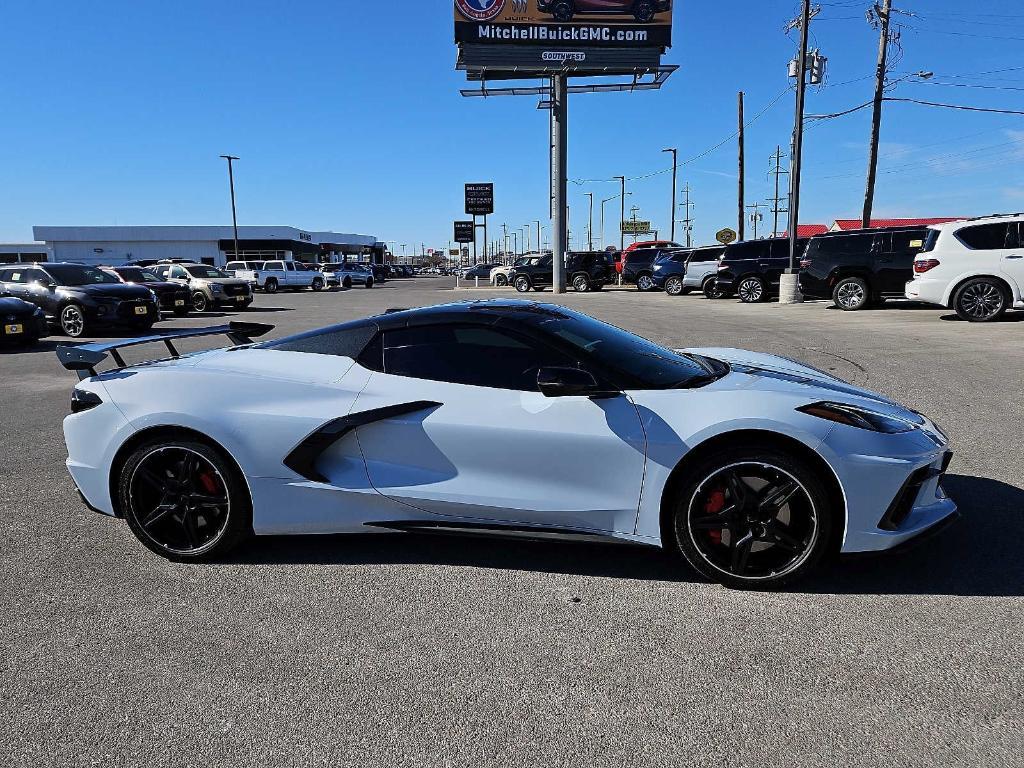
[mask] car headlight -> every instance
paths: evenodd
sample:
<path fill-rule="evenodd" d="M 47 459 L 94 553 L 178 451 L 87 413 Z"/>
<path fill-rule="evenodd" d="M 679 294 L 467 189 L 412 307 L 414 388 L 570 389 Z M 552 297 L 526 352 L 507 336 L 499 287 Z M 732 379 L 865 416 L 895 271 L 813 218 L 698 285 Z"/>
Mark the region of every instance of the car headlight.
<path fill-rule="evenodd" d="M 223 292 L 223 289 L 221 285 L 217 284 L 212 284 L 211 289 L 213 293 L 218 294 Z"/>
<path fill-rule="evenodd" d="M 908 432 L 920 426 L 911 421 L 884 414 L 857 406 L 847 404 L 831 402 L 818 402 L 797 408 L 798 411 L 820 418 L 846 425 L 877 432 L 892 434 Z"/>

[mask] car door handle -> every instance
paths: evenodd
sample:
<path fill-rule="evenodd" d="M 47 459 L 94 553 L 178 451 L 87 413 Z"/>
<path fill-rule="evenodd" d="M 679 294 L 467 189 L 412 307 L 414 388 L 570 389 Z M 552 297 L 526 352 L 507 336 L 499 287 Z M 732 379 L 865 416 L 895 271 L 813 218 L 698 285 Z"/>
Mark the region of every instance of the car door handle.
<path fill-rule="evenodd" d="M 1024 254 L 1011 254 L 1006 257 L 1006 259 L 1019 259 L 1024 258 Z"/>

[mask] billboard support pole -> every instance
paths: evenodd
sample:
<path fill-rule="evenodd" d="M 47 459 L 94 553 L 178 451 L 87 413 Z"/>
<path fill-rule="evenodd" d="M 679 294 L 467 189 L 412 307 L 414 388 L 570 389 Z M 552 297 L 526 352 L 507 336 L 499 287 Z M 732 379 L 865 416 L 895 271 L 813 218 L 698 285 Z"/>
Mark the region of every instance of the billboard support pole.
<path fill-rule="evenodd" d="M 487 234 L 488 236 L 487 223 L 487 217 L 486 213 L 483 217 L 483 222 L 484 238 L 483 236 L 484 263 L 489 263 L 488 259 Z"/>
<path fill-rule="evenodd" d="M 555 198 L 553 208 L 552 228 L 553 236 L 553 292 L 557 294 L 565 293 L 565 258 L 568 245 L 566 241 L 567 226 L 566 207 L 567 196 L 568 90 L 567 76 L 563 73 L 552 77 L 553 102 L 551 111 L 552 119 L 552 188 Z"/>
<path fill-rule="evenodd" d="M 477 217 L 475 214 L 473 217 L 473 265 L 475 266 L 477 263 Z"/>

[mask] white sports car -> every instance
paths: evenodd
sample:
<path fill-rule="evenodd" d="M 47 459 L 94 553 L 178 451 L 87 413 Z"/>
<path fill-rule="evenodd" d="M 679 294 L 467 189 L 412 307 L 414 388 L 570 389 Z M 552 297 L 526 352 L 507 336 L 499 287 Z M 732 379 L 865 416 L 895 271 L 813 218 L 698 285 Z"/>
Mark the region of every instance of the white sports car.
<path fill-rule="evenodd" d="M 699 573 L 729 586 L 767 588 L 793 581 L 831 553 L 888 550 L 955 518 L 957 509 L 938 484 L 952 457 L 944 434 L 929 419 L 886 398 L 789 359 L 732 349 L 671 350 L 564 307 L 520 301 L 476 301 L 389 313 L 263 343 L 251 343 L 271 327 L 248 323 L 59 349 L 61 362 L 80 376 L 64 426 L 70 471 L 88 507 L 124 519 L 144 545 L 167 558 L 186 561 L 219 557 L 249 534 L 302 534 L 435 528 L 601 535 L 658 546 L 680 553 Z M 236 346 L 179 357 L 174 338 L 225 333 Z M 118 350 L 126 345 L 164 343 L 171 358 L 128 367 Z M 110 355 L 116 367 L 98 374 L 95 368 Z"/>

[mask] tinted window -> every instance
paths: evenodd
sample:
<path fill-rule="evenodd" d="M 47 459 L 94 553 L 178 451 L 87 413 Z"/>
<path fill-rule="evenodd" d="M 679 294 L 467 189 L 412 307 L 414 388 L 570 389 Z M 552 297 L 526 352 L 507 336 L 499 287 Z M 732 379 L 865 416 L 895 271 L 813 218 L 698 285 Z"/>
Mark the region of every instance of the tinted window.
<path fill-rule="evenodd" d="M 321 329 L 259 344 L 258 348 L 357 358 L 377 331 L 376 325 L 362 324 L 354 327 L 342 325 L 325 330 Z"/>
<path fill-rule="evenodd" d="M 138 283 L 159 281 L 158 276 L 150 271 L 139 268 L 119 268 L 114 271 L 126 281 Z"/>
<path fill-rule="evenodd" d="M 188 275 L 183 268 L 178 266 L 175 266 L 170 269 L 170 277 L 177 279 L 181 279 L 183 280 L 188 278 Z"/>
<path fill-rule="evenodd" d="M 876 235 L 872 234 L 860 234 L 856 235 L 848 235 L 823 237 L 812 240 L 808 250 L 811 255 L 824 256 L 835 258 L 840 258 L 855 256 L 866 256 L 870 254 Z"/>
<path fill-rule="evenodd" d="M 749 260 L 766 258 L 770 256 L 771 250 L 771 241 L 747 241 L 730 245 L 726 250 L 725 258 L 729 260 Z"/>
<path fill-rule="evenodd" d="M 492 327 L 454 324 L 417 327 L 384 332 L 384 372 L 395 375 L 476 386 L 525 391 L 537 391 L 537 371 L 542 366 L 574 366 L 573 360 L 548 347 Z"/>
<path fill-rule="evenodd" d="M 191 265 L 185 268 L 194 277 L 202 279 L 215 279 L 226 278 L 229 276 L 220 270 L 208 265 Z"/>
<path fill-rule="evenodd" d="M 968 248 L 981 250 L 998 249 L 1016 247 L 1016 225 L 1013 226 L 1013 232 L 1011 238 L 1011 227 L 1009 223 L 995 223 L 989 224 L 972 226 L 959 229 L 956 233 L 957 238 Z"/>
<path fill-rule="evenodd" d="M 592 359 L 602 367 L 616 372 L 623 381 L 630 382 L 627 386 L 639 389 L 661 389 L 692 386 L 707 382 L 721 373 L 701 358 L 679 353 L 621 329 L 567 309 L 560 308 L 555 312 L 529 314 L 523 320 L 544 333 L 550 334 L 577 351 L 583 359 Z"/>
<path fill-rule="evenodd" d="M 18 269 L 9 269 L 0 271 L 0 282 L 21 283 L 25 282 L 25 271 L 22 267 Z"/>
<path fill-rule="evenodd" d="M 929 230 L 911 230 L 913 231 L 895 232 L 891 233 L 892 241 L 891 248 L 893 252 L 900 253 L 915 253 L 920 251 L 924 246 L 925 240 L 929 233 Z"/>
<path fill-rule="evenodd" d="M 82 286 L 96 284 L 120 283 L 120 280 L 116 277 L 93 267 L 78 265 L 64 264 L 62 265 L 51 265 L 47 268 L 50 274 L 60 285 L 71 286 Z M 32 279 L 37 280 L 45 276 L 39 274 L 33 274 Z"/>

